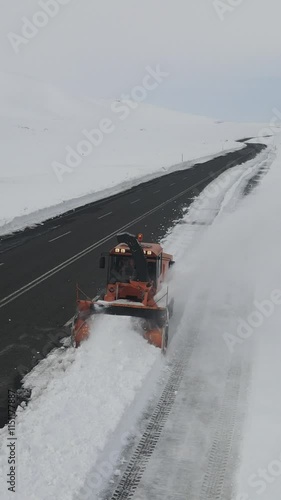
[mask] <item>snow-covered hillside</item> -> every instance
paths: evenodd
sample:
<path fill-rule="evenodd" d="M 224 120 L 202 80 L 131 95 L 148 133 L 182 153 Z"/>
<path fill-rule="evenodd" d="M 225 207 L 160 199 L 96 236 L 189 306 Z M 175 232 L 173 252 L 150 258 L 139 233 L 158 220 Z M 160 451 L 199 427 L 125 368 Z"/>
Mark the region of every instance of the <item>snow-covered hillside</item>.
<path fill-rule="evenodd" d="M 235 140 L 259 134 L 263 126 L 252 124 L 219 123 L 207 118 L 194 116 L 154 107 L 144 103 L 112 101 L 96 101 L 72 98 L 46 84 L 22 76 L 0 73 L 0 149 L 1 153 L 0 174 L 0 234 L 21 228 L 29 224 L 41 221 L 51 216 L 135 184 L 141 179 L 159 175 L 171 167 L 184 161 L 199 160 L 241 147 Z M 93 128 L 96 132 L 92 136 L 92 144 L 88 138 Z"/>

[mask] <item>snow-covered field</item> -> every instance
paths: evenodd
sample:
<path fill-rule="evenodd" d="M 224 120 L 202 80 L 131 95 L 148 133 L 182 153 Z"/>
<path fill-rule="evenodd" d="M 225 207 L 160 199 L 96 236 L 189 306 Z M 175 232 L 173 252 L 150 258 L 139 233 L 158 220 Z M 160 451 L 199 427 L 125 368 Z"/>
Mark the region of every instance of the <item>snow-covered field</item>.
<path fill-rule="evenodd" d="M 281 339 L 280 335 L 281 315 L 281 271 L 280 262 L 281 240 L 280 226 L 281 204 L 280 190 L 281 180 L 281 145 L 279 144 L 276 158 L 269 173 L 265 178 L 255 194 L 243 203 L 240 209 L 233 215 L 234 233 L 242 244 L 239 261 L 241 262 L 240 275 L 246 274 L 245 286 L 252 294 L 252 300 L 246 301 L 244 313 L 240 314 L 248 326 L 243 332 L 246 338 L 242 345 L 252 353 L 252 383 L 249 398 L 248 414 L 244 431 L 244 436 L 241 454 L 241 465 L 238 478 L 238 493 L 234 500 L 254 500 L 258 498 L 266 500 L 275 500 L 281 496 L 281 432 L 280 419 L 281 409 L 280 386 L 281 370 L 280 359 Z"/>
<path fill-rule="evenodd" d="M 237 443 L 240 448 L 233 500 L 275 500 L 281 496 L 281 471 L 280 384 L 281 370 L 280 366 L 281 282 L 280 256 L 281 246 L 281 235 L 279 230 L 281 209 L 280 189 L 281 181 L 281 141 L 277 139 L 277 153 L 273 149 L 259 166 L 270 170 L 253 193 L 241 200 L 244 183 L 234 182 L 224 200 L 214 223 L 207 229 L 192 229 L 190 234 L 179 225 L 175 230 L 182 247 L 182 258 L 186 261 L 184 273 L 179 274 L 176 281 L 178 289 L 182 286 L 182 295 L 188 295 L 182 325 L 189 323 L 189 329 L 199 328 L 201 335 L 201 356 L 197 357 L 198 366 L 193 366 L 194 378 L 206 377 L 206 388 L 211 379 L 214 401 L 217 396 L 216 391 L 219 387 L 219 380 L 215 374 L 227 361 L 236 356 L 244 360 L 251 370 L 251 379 L 243 381 L 242 392 L 247 400 L 245 425 L 242 430 L 242 441 Z M 206 219 L 205 206 L 198 198 L 198 213 L 195 204 L 190 214 L 195 218 L 200 213 L 203 221 L 212 219 L 211 209 Z M 214 189 L 206 188 L 207 198 L 217 200 Z M 194 238 L 192 233 L 199 230 L 199 237 Z M 214 203 L 213 208 L 215 212 L 219 207 Z M 225 178 L 230 180 L 229 174 L 225 174 Z M 217 186 L 226 184 L 220 181 Z M 198 454 L 198 466 L 201 459 Z M 196 449 L 191 446 L 193 454 Z M 185 286 L 188 281 L 188 292 Z"/>
<path fill-rule="evenodd" d="M 195 376 L 206 377 L 206 388 L 212 380 L 212 394 L 207 397 L 216 399 L 217 367 L 226 365 L 234 354 L 244 353 L 252 369 L 252 379 L 249 390 L 247 414 L 234 500 L 253 500 L 258 497 L 273 500 L 281 496 L 281 450 L 279 383 L 281 373 L 279 357 L 281 311 L 280 306 L 281 275 L 279 260 L 281 248 L 280 220 L 281 140 L 276 153 L 272 146 L 253 161 L 227 172 L 211 184 L 194 203 L 183 219 L 165 238 L 165 248 L 175 254 L 177 262 L 172 283 L 177 301 L 177 316 L 183 320 L 177 331 L 189 335 L 191 329 L 200 327 L 203 333 L 197 352 L 208 356 L 192 367 Z M 124 444 L 124 432 L 136 423 L 137 414 L 157 391 L 157 377 L 167 369 L 158 350 L 148 345 L 132 331 L 126 319 L 104 318 L 95 325 L 94 336 L 78 350 L 56 351 L 38 365 L 26 380 L 26 386 L 33 388 L 33 397 L 28 407 L 19 414 L 17 423 L 18 489 L 20 500 L 35 500 L 91 498 L 91 487 L 96 499 L 101 480 L 112 472 L 118 454 Z M 7 465 L 7 428 L 0 432 L 0 499 L 7 499 L 5 472 Z M 262 169 L 268 172 L 257 189 L 246 198 L 242 199 L 243 190 L 250 177 Z M 102 474 L 97 466 L 104 454 Z M 267 301 L 264 314 L 260 312 L 263 301 Z M 260 323 L 260 328 L 253 327 L 253 322 Z M 251 315 L 258 312 L 258 318 Z M 173 342 L 177 340 L 176 331 Z"/>
<path fill-rule="evenodd" d="M 160 175 L 180 164 L 186 168 L 190 162 L 201 161 L 230 150 L 241 149 L 242 145 L 234 140 L 259 135 L 264 128 L 261 124 L 222 123 L 206 118 L 154 107 L 143 102 L 97 101 L 73 98 L 50 86 L 30 78 L 0 73 L 0 234 L 4 234 L 41 221 L 75 207 L 117 192 L 138 183 L 140 179 L 146 179 Z M 89 133 L 95 131 L 89 141 Z"/>

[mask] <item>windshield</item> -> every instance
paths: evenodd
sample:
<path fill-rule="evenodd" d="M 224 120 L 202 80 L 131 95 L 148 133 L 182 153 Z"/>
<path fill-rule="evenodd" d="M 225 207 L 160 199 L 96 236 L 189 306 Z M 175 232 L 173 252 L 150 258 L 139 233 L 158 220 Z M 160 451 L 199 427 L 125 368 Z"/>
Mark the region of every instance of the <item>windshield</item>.
<path fill-rule="evenodd" d="M 111 255 L 110 266 L 109 283 L 114 283 L 118 282 L 125 283 L 136 280 L 137 278 L 137 273 L 134 260 L 131 256 L 120 256 L 122 255 L 114 256 L 116 255 L 112 256 Z M 151 281 L 156 282 L 156 261 L 148 261 L 148 271 L 149 277 Z"/>
<path fill-rule="evenodd" d="M 150 280 L 156 283 L 156 262 L 154 261 L 148 261 L 147 266 L 148 264 L 148 273 Z"/>
<path fill-rule="evenodd" d="M 137 274 L 136 273 L 135 264 L 133 258 L 130 256 L 111 256 L 110 275 L 110 283 L 121 282 L 128 282 L 132 280 L 136 279 Z"/>

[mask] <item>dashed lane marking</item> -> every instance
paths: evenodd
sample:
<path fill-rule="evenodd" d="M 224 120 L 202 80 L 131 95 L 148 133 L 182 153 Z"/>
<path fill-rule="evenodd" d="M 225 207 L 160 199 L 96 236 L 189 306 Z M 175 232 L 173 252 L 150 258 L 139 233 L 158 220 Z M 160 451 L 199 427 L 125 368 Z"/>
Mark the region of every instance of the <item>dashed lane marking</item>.
<path fill-rule="evenodd" d="M 110 213 L 107 213 L 99 217 L 98 218 L 98 219 L 102 219 L 112 214 L 112 212 L 108 212 Z"/>
<path fill-rule="evenodd" d="M 71 231 L 69 231 L 57 237 L 50 240 L 49 239 L 49 243 L 53 242 L 61 238 L 62 238 L 71 233 Z"/>
<path fill-rule="evenodd" d="M 0 309 L 17 298 L 59 272 L 70 265 L 83 257 L 114 237 L 120 232 L 124 231 L 147 217 L 153 214 L 175 200 L 187 194 L 191 191 L 191 187 L 188 187 L 174 196 L 158 205 L 114 231 L 71 257 L 48 271 L 32 281 L 21 287 L 20 289 L 16 290 L 7 296 L 0 300 Z M 193 185 L 193 189 L 204 182 L 208 177 L 202 179 Z M 223 170 L 218 172 L 219 176 Z"/>

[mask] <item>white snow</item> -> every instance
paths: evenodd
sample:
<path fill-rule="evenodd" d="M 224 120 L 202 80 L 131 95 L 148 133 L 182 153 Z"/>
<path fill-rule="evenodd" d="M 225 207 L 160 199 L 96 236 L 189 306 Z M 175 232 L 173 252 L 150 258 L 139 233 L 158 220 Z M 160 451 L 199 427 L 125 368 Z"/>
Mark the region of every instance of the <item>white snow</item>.
<path fill-rule="evenodd" d="M 181 244 L 177 259 L 185 257 L 186 266 L 177 273 L 175 283 L 178 295 L 180 289 L 185 305 L 182 328 L 188 324 L 188 331 L 198 328 L 201 333 L 201 357 L 197 358 L 198 365 L 192 368 L 194 377 L 206 377 L 206 382 L 212 380 L 213 398 L 217 397 L 220 391 L 217 370 L 230 363 L 231 357 L 242 358 L 252 371 L 250 380 L 245 380 L 241 390 L 247 393 L 246 421 L 242 429 L 242 443 L 236 443 L 240 449 L 237 477 L 234 469 L 234 500 L 275 500 L 281 497 L 281 437 L 280 416 L 281 412 L 280 391 L 281 367 L 280 363 L 281 287 L 281 271 L 280 264 L 281 242 L 280 222 L 281 208 L 280 188 L 281 182 L 281 138 L 277 137 L 277 153 L 274 146 L 260 156 L 260 161 L 246 169 L 238 167 L 214 183 L 219 189 L 206 188 L 204 197 L 199 197 L 187 215 L 184 222 L 190 225 L 185 231 L 183 223 L 173 230 L 174 244 Z M 248 197 L 240 199 L 250 168 L 258 170 L 262 167 L 270 169 L 257 188 Z M 229 188 L 222 198 L 215 195 L 229 181 Z M 204 229 L 199 223 L 205 222 L 212 225 Z M 201 459 L 198 455 L 198 467 Z M 195 220 L 199 225 L 192 225 Z M 204 429 L 205 438 L 208 432 Z"/>
<path fill-rule="evenodd" d="M 143 305 L 142 303 L 138 303 L 136 306 L 136 303 L 132 301 L 124 299 L 117 299 L 119 300 L 112 301 L 112 302 L 100 300 L 97 300 L 96 303 L 97 305 L 101 304 L 100 305 L 107 307 L 111 304 L 118 304 L 123 305 L 121 304 L 128 305 L 132 305 L 135 307 L 143 307 Z"/>
<path fill-rule="evenodd" d="M 165 250 L 174 254 L 177 261 L 172 284 L 184 325 L 195 326 L 200 316 L 200 328 L 209 333 L 210 352 L 215 356 L 225 355 L 225 363 L 231 353 L 225 334 L 237 340 L 237 347 L 244 350 L 253 368 L 248 412 L 238 474 L 235 500 L 253 500 L 258 493 L 257 488 L 248 485 L 248 478 L 265 467 L 267 475 L 264 499 L 275 500 L 281 496 L 281 474 L 276 473 L 281 453 L 279 385 L 281 371 L 279 362 L 281 309 L 276 306 L 272 315 L 263 319 L 261 327 L 242 343 L 237 334 L 240 320 L 246 321 L 255 309 L 255 301 L 269 300 L 273 291 L 281 288 L 281 273 L 279 263 L 281 240 L 279 222 L 281 209 L 280 186 L 281 143 L 276 158 L 272 145 L 254 160 L 231 170 L 212 183 L 194 203 L 184 218 L 164 240 Z M 79 101 L 64 97 L 56 91 L 33 81 L 21 80 L 21 91 L 25 96 L 23 109 L 10 99 L 18 92 L 8 76 L 4 74 L 2 91 L 1 142 L 3 154 L 0 183 L 2 232 L 11 220 L 15 227 L 30 222 L 32 213 L 40 209 L 42 218 L 46 216 L 45 209 L 65 201 L 87 195 L 101 196 L 110 189 L 122 189 L 126 182 L 135 183 L 141 177 L 157 175 L 179 161 L 182 153 L 189 160 L 218 153 L 228 139 L 228 148 L 242 147 L 234 139 L 260 134 L 258 125 L 218 124 L 210 120 L 157 109 L 143 104 L 102 144 L 100 148 L 59 184 L 50 166 L 53 159 L 62 159 L 65 145 L 75 146 L 81 138 L 81 129 L 94 126 L 110 109 L 110 103 Z M 72 349 L 56 351 L 38 365 L 26 379 L 26 386 L 33 389 L 32 399 L 27 408 L 19 413 L 17 420 L 18 489 L 21 500 L 48 500 L 52 498 L 71 500 L 84 488 L 87 475 L 91 474 L 122 420 L 131 419 L 131 408 L 143 390 L 143 405 L 151 395 L 150 375 L 162 367 L 160 351 L 149 345 L 133 331 L 126 319 L 98 318 L 93 337 L 76 352 Z M 7 428 L 0 431 L 0 499 L 6 500 L 7 432 Z M 249 178 L 261 168 L 269 171 L 253 194 L 242 200 L 242 192 Z M 12 220 L 23 213 L 29 214 L 26 219 Z M 208 370 L 214 370 L 210 358 Z"/>
<path fill-rule="evenodd" d="M 251 349 L 251 355 L 253 360 L 252 369 L 252 381 L 249 399 L 249 406 L 247 419 L 244 431 L 244 440 L 241 455 L 241 466 L 238 478 L 238 484 L 236 500 L 253 500 L 257 498 L 268 500 L 275 500 L 281 497 L 281 432 L 280 419 L 281 409 L 280 390 L 281 368 L 280 359 L 281 339 L 280 335 L 281 315 L 281 306 L 280 299 L 277 304 L 272 301 L 275 289 L 281 291 L 281 270 L 280 263 L 281 241 L 280 223 L 281 207 L 280 187 L 281 183 L 281 144 L 278 144 L 277 156 L 270 171 L 255 194 L 247 203 L 237 216 L 241 222 L 243 216 L 243 230 L 238 231 L 237 236 L 241 242 L 240 234 L 244 236 L 244 265 L 247 269 L 248 282 L 246 287 L 253 293 L 252 297 L 257 303 L 253 305 L 253 300 L 249 302 L 246 315 L 242 317 L 249 320 L 248 314 L 256 314 L 251 319 L 248 332 L 248 338 L 244 344 L 246 349 Z M 256 304 L 264 304 L 265 312 L 261 314 Z M 253 319 L 258 326 L 252 326 Z"/>
<path fill-rule="evenodd" d="M 18 415 L 16 428 L 17 442 L 17 475 L 19 498 L 25 500 L 70 499 L 85 486 L 85 479 L 96 463 L 98 455 L 102 451 L 121 420 L 125 418 L 127 409 L 131 405 L 149 376 L 151 369 L 160 355 L 160 351 L 147 343 L 131 329 L 128 318 L 107 318 L 95 319 L 93 327 L 94 335 L 77 350 L 71 348 L 62 352 L 55 352 L 37 366 L 27 378 L 26 384 L 33 389 L 33 397 L 27 408 Z M 0 470 L 0 499 L 7 500 L 8 496 L 5 474 L 7 467 L 7 428 L 0 432 L 1 439 Z M 94 489 L 94 485 L 90 483 L 89 487 Z"/>
<path fill-rule="evenodd" d="M 279 260 L 281 247 L 280 218 L 281 141 L 277 156 L 272 146 L 252 161 L 231 170 L 212 183 L 193 204 L 184 217 L 165 239 L 165 250 L 174 254 L 178 264 L 171 284 L 175 293 L 178 313 L 183 315 L 182 324 L 189 329 L 199 327 L 204 332 L 207 342 L 201 345 L 202 353 L 208 350 L 209 354 L 205 376 L 212 377 L 213 390 L 216 386 L 214 374 L 221 361 L 225 366 L 235 347 L 226 340 L 225 334 L 232 335 L 237 340 L 237 345 L 253 365 L 253 376 L 249 400 L 249 406 L 237 480 L 237 500 L 251 500 L 256 498 L 257 490 L 247 484 L 250 474 L 258 474 L 259 468 L 270 467 L 270 472 L 264 499 L 275 500 L 281 496 L 281 472 L 273 477 L 272 462 L 280 459 L 281 449 L 279 386 L 281 371 L 279 357 L 281 308 L 276 306 L 270 318 L 264 318 L 260 330 L 256 329 L 249 338 L 242 342 L 237 335 L 240 320 L 247 321 L 255 307 L 255 301 L 269 300 L 274 290 L 280 289 L 281 275 Z M 85 499 L 96 485 L 87 483 L 87 474 L 92 477 L 97 463 L 123 419 L 131 420 L 131 408 L 142 392 L 142 406 L 146 403 L 153 390 L 150 377 L 160 373 L 161 361 L 160 351 L 149 345 L 131 329 L 127 319 L 99 318 L 94 327 L 94 335 L 78 350 L 56 351 L 36 367 L 26 380 L 26 386 L 33 387 L 33 397 L 27 408 L 19 413 L 17 420 L 18 489 L 21 500 L 46 500 L 54 497 L 62 500 L 78 498 L 86 483 Z M 0 432 L 0 499 L 7 500 L 5 472 L 7 468 L 7 427 Z M 241 195 L 249 177 L 258 172 L 261 167 L 269 171 L 253 194 L 244 199 Z M 120 443 L 115 450 L 117 454 L 122 447 Z"/>
<path fill-rule="evenodd" d="M 4 234 L 44 220 L 67 210 L 120 191 L 143 180 L 158 176 L 172 168 L 183 168 L 230 150 L 241 149 L 242 145 L 234 140 L 263 134 L 264 126 L 259 124 L 224 123 L 205 118 L 154 107 L 145 103 L 132 103 L 137 108 L 132 111 L 128 102 L 101 100 L 97 101 L 73 98 L 50 86 L 33 79 L 0 72 L 0 141 L 1 155 L 0 178 L 0 234 Z M 77 167 L 70 167 L 66 160 L 68 146 L 75 151 L 86 138 L 82 131 L 100 128 L 100 122 L 105 119 L 111 120 L 114 131 L 104 135 L 101 144 L 92 148 L 92 152 L 88 154 L 84 144 L 82 156 L 72 160 Z M 113 111 L 112 105 L 125 107 L 129 111 L 127 119 L 121 120 L 122 115 Z M 54 169 L 54 162 L 60 163 L 67 171 L 58 177 Z"/>

